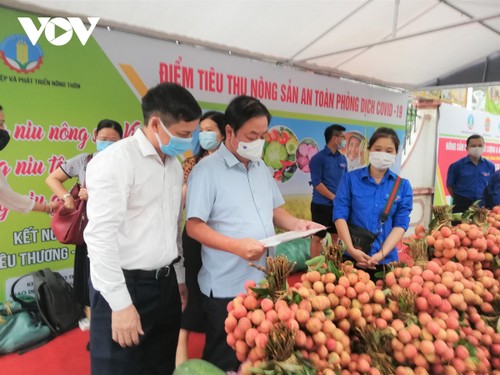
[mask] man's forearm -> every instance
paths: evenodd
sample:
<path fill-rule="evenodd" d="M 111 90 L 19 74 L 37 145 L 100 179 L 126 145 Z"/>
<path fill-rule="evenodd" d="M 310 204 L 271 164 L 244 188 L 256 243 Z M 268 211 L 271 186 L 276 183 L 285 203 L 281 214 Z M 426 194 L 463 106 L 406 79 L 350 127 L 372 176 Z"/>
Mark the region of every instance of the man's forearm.
<path fill-rule="evenodd" d="M 321 183 L 314 187 L 320 194 L 333 201 L 334 197 L 335 199 L 335 194 L 328 189 L 323 183 Z"/>

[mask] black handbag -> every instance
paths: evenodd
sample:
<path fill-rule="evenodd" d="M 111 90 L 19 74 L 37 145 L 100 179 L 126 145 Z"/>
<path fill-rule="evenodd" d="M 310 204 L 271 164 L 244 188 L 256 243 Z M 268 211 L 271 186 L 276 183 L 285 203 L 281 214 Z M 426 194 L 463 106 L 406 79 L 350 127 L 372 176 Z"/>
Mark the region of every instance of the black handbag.
<path fill-rule="evenodd" d="M 374 233 L 364 228 L 355 225 L 347 222 L 352 243 L 355 248 L 360 250 L 369 255 L 374 242 L 380 233 Z M 398 192 L 401 184 L 401 178 L 402 177 L 398 176 L 395 182 L 392 190 L 383 212 L 380 216 L 380 229 L 383 225 L 387 220 Z"/>
<path fill-rule="evenodd" d="M 375 240 L 378 236 L 378 234 L 372 232 L 366 229 L 356 225 L 348 223 L 348 227 L 352 243 L 355 248 L 363 251 L 364 253 L 369 254 L 372 246 Z"/>

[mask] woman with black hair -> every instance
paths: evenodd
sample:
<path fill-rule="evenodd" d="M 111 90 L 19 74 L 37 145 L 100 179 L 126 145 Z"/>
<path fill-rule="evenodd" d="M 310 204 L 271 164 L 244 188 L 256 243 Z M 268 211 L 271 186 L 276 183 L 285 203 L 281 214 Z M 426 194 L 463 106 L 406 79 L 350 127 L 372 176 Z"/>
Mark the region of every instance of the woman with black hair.
<path fill-rule="evenodd" d="M 201 292 L 198 283 L 197 277 L 202 265 L 201 254 L 201 244 L 187 235 L 185 227 L 182 236 L 184 262 L 185 268 L 185 279 L 189 295 L 186 309 L 183 311 L 177 351 L 176 365 L 180 364 L 188 359 L 188 340 L 189 332 L 204 332 L 204 320 L 201 315 L 203 311 L 201 304 Z M 184 203 L 187 189 L 187 184 L 189 175 L 194 166 L 203 158 L 216 151 L 225 137 L 225 130 L 226 122 L 224 114 L 214 111 L 210 111 L 203 114 L 200 120 L 199 145 L 199 150 L 195 156 L 186 159 L 183 163 L 184 174 L 183 197 Z"/>
<path fill-rule="evenodd" d="M 83 153 L 65 161 L 46 178 L 46 183 L 49 187 L 64 203 L 64 209 L 70 212 L 75 210 L 74 198 L 68 191 L 64 185 L 64 182 L 71 178 L 77 177 L 81 187 L 79 194 L 79 198 L 83 200 L 88 200 L 87 190 L 85 187 L 87 164 L 96 153 L 102 151 L 112 144 L 122 139 L 123 135 L 122 126 L 117 122 L 112 120 L 104 119 L 99 122 L 95 131 L 96 147 L 97 151 L 92 154 Z M 88 282 L 90 273 L 87 246 L 84 242 L 84 244 L 76 246 L 75 252 L 73 281 L 75 298 L 76 302 L 86 307 L 86 311 L 87 319 L 90 319 L 90 308 Z M 89 321 L 83 321 L 82 329 L 87 328 Z"/>
<path fill-rule="evenodd" d="M 369 156 L 369 165 L 347 173 L 343 178 L 338 189 L 334 202 L 335 209 L 333 217 L 339 237 L 346 246 L 346 257 L 354 261 L 357 267 L 366 270 L 373 279 L 376 271 L 381 270 L 383 265 L 398 260 L 397 245 L 402 238 L 409 225 L 412 208 L 412 190 L 409 180 L 401 179 L 389 168 L 394 165 L 399 148 L 399 139 L 395 131 L 389 128 L 378 128 L 371 137 L 368 144 Z M 354 247 L 348 224 L 360 227 L 373 233 L 377 236 L 370 249 L 362 250 Z M 382 219 L 382 214 L 385 210 L 390 199 L 394 201 L 387 216 Z"/>

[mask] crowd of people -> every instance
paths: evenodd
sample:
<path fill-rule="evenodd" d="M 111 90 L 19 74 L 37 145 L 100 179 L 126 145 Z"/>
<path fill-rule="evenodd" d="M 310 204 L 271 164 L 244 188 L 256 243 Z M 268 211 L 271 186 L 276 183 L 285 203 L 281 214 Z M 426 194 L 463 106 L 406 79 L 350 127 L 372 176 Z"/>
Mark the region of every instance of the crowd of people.
<path fill-rule="evenodd" d="M 399 151 L 400 141 L 395 131 L 388 128 L 377 128 L 367 143 L 368 166 L 360 161 L 360 146 L 365 138 L 352 133 L 346 141 L 345 126 L 333 124 L 325 129 L 325 147 L 310 160 L 312 193 L 311 221 L 295 217 L 283 208 L 284 200 L 275 181 L 261 158 L 272 114 L 258 99 L 248 96 L 234 97 L 223 113 L 212 111 L 204 113 L 191 93 L 180 85 L 164 83 L 150 89 L 142 99 L 143 125 L 134 135 L 124 139 L 121 125 L 113 120 L 100 120 L 95 131 L 96 151 L 68 159 L 46 178 L 46 183 L 69 211 L 74 209 L 74 199 L 63 184 L 66 180 L 76 177 L 81 185 L 79 197 L 87 202 L 88 225 L 85 230 L 85 244 L 76 247 L 74 282 L 76 300 L 87 308 L 87 318 L 90 323 L 90 353 L 92 374 L 169 374 L 186 359 L 189 332 L 204 332 L 206 336 L 203 358 L 226 371 L 236 371 L 240 364 L 226 341 L 224 326 L 228 302 L 241 293 L 247 280 L 260 281 L 264 275 L 256 268 L 247 266 L 249 261 L 264 267 L 266 258 L 275 254 L 275 247 L 266 248 L 259 240 L 275 235 L 275 228 L 298 231 L 313 229 L 319 230 L 311 239 L 310 257 L 319 255 L 327 232 L 344 243 L 346 250 L 345 257 L 372 275 L 385 264 L 397 260 L 397 247 L 409 225 L 413 197 L 410 183 L 390 170 Z M 467 140 L 468 156 L 454 163 L 449 170 L 447 184 L 458 211 L 484 197 L 487 205 L 500 204 L 500 175 L 489 161 L 480 156 L 485 144 L 482 137 L 474 135 Z M 19 212 L 40 211 L 51 213 L 57 204 L 41 204 L 12 191 L 0 172 L 0 204 Z M 373 234 L 374 239 L 367 249 L 356 247 L 351 233 L 358 226 Z M 181 165 L 177 159 L 191 147 L 193 134 L 199 128 L 198 151 Z M 0 151 L 8 144 L 9 134 L 4 127 L 4 113 L 0 106 Z"/>

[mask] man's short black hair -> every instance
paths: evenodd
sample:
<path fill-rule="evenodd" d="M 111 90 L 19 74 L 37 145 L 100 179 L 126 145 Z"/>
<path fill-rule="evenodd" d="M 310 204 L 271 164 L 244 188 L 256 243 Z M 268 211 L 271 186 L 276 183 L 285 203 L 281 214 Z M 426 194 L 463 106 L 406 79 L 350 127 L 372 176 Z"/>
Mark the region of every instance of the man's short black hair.
<path fill-rule="evenodd" d="M 470 142 L 470 140 L 477 139 L 481 139 L 483 142 L 484 144 L 484 139 L 481 135 L 477 134 L 472 134 L 474 135 L 469 136 L 466 141 L 466 147 L 468 147 Z"/>
<path fill-rule="evenodd" d="M 188 90 L 181 86 L 173 83 L 162 83 L 150 89 L 142 99 L 142 109 L 144 117 L 144 125 L 147 126 L 150 118 L 154 116 L 160 116 L 167 127 L 170 124 L 182 121 L 192 121 L 200 118 L 202 114 L 201 108 L 194 97 Z"/>
<path fill-rule="evenodd" d="M 236 133 L 243 125 L 246 122 L 252 118 L 264 116 L 267 118 L 269 124 L 271 120 L 271 115 L 266 106 L 254 97 L 242 95 L 234 98 L 229 104 L 225 112 L 226 121 Z"/>
<path fill-rule="evenodd" d="M 326 144 L 328 144 L 333 136 L 339 136 L 342 131 L 343 133 L 346 129 L 345 127 L 338 124 L 332 124 L 325 129 L 324 135 Z"/>

